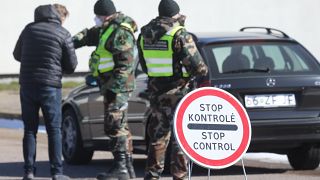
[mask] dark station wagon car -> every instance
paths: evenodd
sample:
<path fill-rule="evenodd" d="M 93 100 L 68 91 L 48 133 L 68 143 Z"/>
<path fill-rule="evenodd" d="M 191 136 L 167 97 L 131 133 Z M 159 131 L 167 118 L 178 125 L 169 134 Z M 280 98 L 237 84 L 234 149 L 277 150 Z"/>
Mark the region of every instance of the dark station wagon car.
<path fill-rule="evenodd" d="M 249 148 L 249 152 L 270 152 L 282 154 L 286 154 L 292 167 L 297 170 L 314 169 L 319 166 L 320 156 L 320 64 L 302 45 L 281 31 L 272 28 L 248 27 L 240 29 L 240 32 L 228 33 L 194 34 L 195 41 L 209 69 L 208 77 L 204 80 L 197 82 L 198 86 L 212 86 L 226 90 L 236 97 L 246 109 L 251 120 L 252 132 L 251 144 Z M 88 83 L 73 90 L 63 101 L 63 123 L 62 127 L 63 137 L 63 154 L 66 162 L 74 164 L 86 163 L 90 161 L 95 150 L 108 150 L 108 138 L 104 135 L 103 126 L 104 113 L 103 108 L 103 98 L 100 94 L 98 87 Z M 133 135 L 134 153 L 145 153 L 148 139 L 145 128 L 150 115 L 149 105 L 146 88 L 147 76 L 141 71 L 141 67 L 137 63 L 136 74 L 137 87 L 129 101 L 128 118 L 129 125 Z"/>

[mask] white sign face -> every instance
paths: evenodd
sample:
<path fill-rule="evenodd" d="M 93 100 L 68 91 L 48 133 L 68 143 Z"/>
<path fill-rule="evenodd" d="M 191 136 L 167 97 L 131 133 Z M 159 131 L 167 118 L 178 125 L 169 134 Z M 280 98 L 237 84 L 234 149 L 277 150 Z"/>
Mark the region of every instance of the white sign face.
<path fill-rule="evenodd" d="M 208 87 L 195 90 L 186 95 L 181 101 L 178 106 L 175 115 L 174 130 L 177 141 L 182 149 L 189 157 L 191 159 L 198 164 L 208 168 L 218 169 L 230 166 L 238 161 L 246 151 L 249 145 L 251 137 L 251 128 L 248 116 L 242 105 L 232 95 L 225 91 L 215 88 Z"/>

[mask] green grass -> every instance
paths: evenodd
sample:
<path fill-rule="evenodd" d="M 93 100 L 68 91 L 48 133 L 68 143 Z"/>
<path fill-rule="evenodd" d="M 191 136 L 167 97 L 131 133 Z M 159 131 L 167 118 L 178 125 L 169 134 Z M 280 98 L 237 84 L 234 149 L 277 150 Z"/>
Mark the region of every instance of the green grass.
<path fill-rule="evenodd" d="M 9 83 L 0 83 L 0 91 L 18 91 L 20 87 L 19 83 L 17 81 L 13 81 Z M 67 88 L 67 89 L 76 87 L 82 84 L 83 84 L 83 82 L 71 81 L 65 81 L 67 82 L 63 82 L 62 88 Z"/>
<path fill-rule="evenodd" d="M 9 83 L 0 83 L 0 91 L 10 90 L 11 91 L 15 91 L 19 90 L 20 85 L 19 84 L 17 81 L 13 81 Z"/>
<path fill-rule="evenodd" d="M 65 81 L 67 82 L 63 82 L 62 87 L 65 88 L 73 88 L 78 86 L 84 83 L 84 82 L 69 81 Z"/>

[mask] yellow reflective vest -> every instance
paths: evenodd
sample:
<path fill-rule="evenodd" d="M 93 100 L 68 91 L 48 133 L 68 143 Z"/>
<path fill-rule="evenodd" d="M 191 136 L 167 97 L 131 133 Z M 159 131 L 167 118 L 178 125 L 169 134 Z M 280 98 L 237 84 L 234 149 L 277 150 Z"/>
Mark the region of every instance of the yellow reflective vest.
<path fill-rule="evenodd" d="M 144 39 L 145 38 L 141 37 L 140 44 L 146 64 L 147 69 L 149 78 L 150 77 L 168 77 L 173 76 L 173 49 L 172 47 L 174 36 L 178 30 L 185 28 L 182 26 L 176 26 L 169 31 L 156 42 L 157 43 L 152 44 L 148 44 L 144 43 Z M 183 78 L 184 77 L 188 77 L 189 75 L 184 67 L 182 67 Z"/>
<path fill-rule="evenodd" d="M 89 61 L 89 66 L 91 70 L 94 77 L 98 77 L 99 73 L 104 73 L 112 71 L 115 65 L 113 58 L 113 54 L 107 50 L 106 51 L 105 45 L 109 38 L 113 32 L 113 31 L 118 27 L 114 25 L 110 25 L 108 28 L 100 37 L 99 45 L 97 47 L 95 51 L 91 56 L 91 58 Z M 119 25 L 129 30 L 133 33 L 133 29 L 130 24 L 126 23 L 122 23 Z"/>

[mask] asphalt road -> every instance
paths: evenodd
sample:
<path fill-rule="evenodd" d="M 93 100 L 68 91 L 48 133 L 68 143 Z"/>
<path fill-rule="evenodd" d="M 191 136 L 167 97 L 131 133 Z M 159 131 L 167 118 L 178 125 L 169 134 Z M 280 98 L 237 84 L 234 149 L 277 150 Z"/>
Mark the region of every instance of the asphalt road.
<path fill-rule="evenodd" d="M 244 161 L 248 180 L 271 180 L 269 179 L 278 180 L 320 180 L 320 168 L 313 171 L 293 171 L 287 161 L 282 159 L 268 159 L 268 157 L 262 158 L 250 158 L 245 156 Z M 22 139 L 22 135 L 23 131 L 20 129 L 8 129 L 0 128 L 0 179 L 6 180 L 15 179 L 21 179 L 23 172 Z M 97 173 L 104 171 L 109 168 L 112 162 L 110 153 L 100 151 L 95 153 L 92 162 L 87 165 L 73 166 L 65 164 L 64 168 L 65 174 L 69 175 L 72 179 L 87 180 L 94 180 Z M 50 176 L 48 159 L 46 134 L 42 133 L 38 133 L 37 154 L 37 180 L 49 180 Z M 237 163 L 237 164 L 228 168 L 220 170 L 211 170 L 211 174 L 210 179 L 231 180 L 245 179 L 241 164 Z M 143 179 L 143 177 L 146 155 L 134 155 L 134 166 L 137 173 L 137 179 Z M 208 179 L 208 170 L 194 164 L 191 179 Z M 172 179 L 168 173 L 165 173 L 162 179 Z"/>

